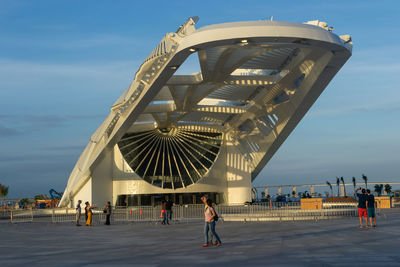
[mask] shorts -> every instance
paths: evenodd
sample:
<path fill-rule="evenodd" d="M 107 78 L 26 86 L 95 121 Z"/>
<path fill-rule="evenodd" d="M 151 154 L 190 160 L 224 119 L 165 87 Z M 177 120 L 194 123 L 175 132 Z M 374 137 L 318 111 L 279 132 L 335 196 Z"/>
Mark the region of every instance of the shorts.
<path fill-rule="evenodd" d="M 358 213 L 359 217 L 367 217 L 367 209 L 365 208 L 358 208 Z"/>
<path fill-rule="evenodd" d="M 375 208 L 367 208 L 367 211 L 368 217 L 375 218 Z"/>

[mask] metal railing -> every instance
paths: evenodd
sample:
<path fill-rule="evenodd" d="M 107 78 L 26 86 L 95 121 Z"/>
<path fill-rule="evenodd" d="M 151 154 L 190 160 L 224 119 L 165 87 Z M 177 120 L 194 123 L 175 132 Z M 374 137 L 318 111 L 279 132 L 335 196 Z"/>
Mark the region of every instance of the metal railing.
<path fill-rule="evenodd" d="M 284 221 L 317 220 L 357 216 L 357 208 L 353 205 L 344 204 L 324 205 L 322 209 L 317 209 L 305 210 L 300 208 L 300 202 L 294 202 L 282 203 L 277 202 L 273 203 L 260 203 L 249 205 L 216 205 L 215 209 L 222 221 Z M 67 208 L 56 208 L 54 209 L 24 210 L 12 210 L 10 216 L 10 221 L 14 223 L 31 222 L 44 222 L 61 223 L 70 222 L 72 223 L 76 221 L 76 214 L 75 209 Z M 111 217 L 111 223 L 144 222 L 158 222 L 162 221 L 161 206 L 138 206 L 136 207 L 130 207 L 113 209 Z M 204 205 L 198 204 L 196 205 L 186 205 L 174 206 L 172 209 L 172 221 L 179 222 L 188 222 L 194 220 L 204 220 Z M 97 210 L 93 210 L 92 223 L 93 225 L 105 223 L 106 215 L 101 211 Z M 85 218 L 83 213 L 80 219 L 80 224 L 85 224 Z"/>

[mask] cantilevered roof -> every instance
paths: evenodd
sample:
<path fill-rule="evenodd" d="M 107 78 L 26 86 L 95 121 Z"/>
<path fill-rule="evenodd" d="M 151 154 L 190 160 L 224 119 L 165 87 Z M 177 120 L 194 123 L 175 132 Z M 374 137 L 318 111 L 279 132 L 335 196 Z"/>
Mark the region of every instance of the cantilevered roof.
<path fill-rule="evenodd" d="M 351 55 L 352 43 L 349 35 L 338 36 L 323 22 L 294 23 L 271 21 L 257 21 L 226 23 L 194 29 L 198 18 L 189 18 L 175 33 L 168 33 L 142 64 L 132 83 L 111 108 L 111 113 L 93 135 L 71 174 L 62 201 L 73 197 L 88 180 L 101 155 L 107 147 L 113 147 L 118 144 L 123 155 L 133 170 L 151 184 L 165 188 L 186 187 L 201 179 L 212 166 L 219 149 L 211 153 L 196 147 L 203 140 L 208 143 L 207 147 L 220 146 L 222 142 L 228 142 L 248 161 L 254 179 L 314 102 L 329 82 Z M 136 154 L 139 149 L 133 144 L 129 145 L 126 140 L 135 140 L 145 134 L 155 139 L 147 145 L 147 152 Z M 199 67 L 199 72 L 185 75 L 173 75 L 178 69 L 181 73 L 189 56 Z M 149 161 L 157 171 L 149 172 L 142 165 L 144 161 Z M 192 138 L 198 132 L 197 140 Z"/>

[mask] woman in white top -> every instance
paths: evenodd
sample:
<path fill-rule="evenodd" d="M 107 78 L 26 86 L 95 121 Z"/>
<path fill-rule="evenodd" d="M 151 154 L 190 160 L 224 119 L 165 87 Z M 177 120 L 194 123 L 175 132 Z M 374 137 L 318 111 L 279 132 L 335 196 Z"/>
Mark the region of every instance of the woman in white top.
<path fill-rule="evenodd" d="M 215 215 L 216 215 L 213 207 L 212 206 L 212 201 L 209 199 L 207 199 L 207 206 L 205 212 L 205 220 L 206 224 L 205 231 L 205 244 L 201 245 L 204 247 L 208 247 L 209 245 L 208 234 L 209 228 L 217 240 L 217 242 L 216 247 L 221 246 L 221 241 L 218 235 L 215 231 L 215 223 L 214 219 Z"/>

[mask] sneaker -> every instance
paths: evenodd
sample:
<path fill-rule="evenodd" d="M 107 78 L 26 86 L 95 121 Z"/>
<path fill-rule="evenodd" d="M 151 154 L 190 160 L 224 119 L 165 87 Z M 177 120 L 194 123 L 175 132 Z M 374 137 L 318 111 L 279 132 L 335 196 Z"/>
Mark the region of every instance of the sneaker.
<path fill-rule="evenodd" d="M 210 245 L 208 244 L 203 244 L 202 247 L 208 247 Z"/>
<path fill-rule="evenodd" d="M 219 244 L 218 241 L 215 241 L 214 244 L 216 246 Z"/>
<path fill-rule="evenodd" d="M 373 227 L 377 227 L 377 225 L 373 225 Z"/>
<path fill-rule="evenodd" d="M 221 245 L 221 243 L 217 242 L 216 247 L 222 246 Z"/>

